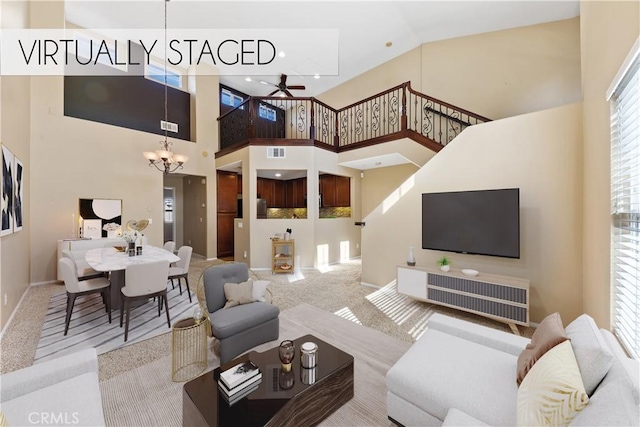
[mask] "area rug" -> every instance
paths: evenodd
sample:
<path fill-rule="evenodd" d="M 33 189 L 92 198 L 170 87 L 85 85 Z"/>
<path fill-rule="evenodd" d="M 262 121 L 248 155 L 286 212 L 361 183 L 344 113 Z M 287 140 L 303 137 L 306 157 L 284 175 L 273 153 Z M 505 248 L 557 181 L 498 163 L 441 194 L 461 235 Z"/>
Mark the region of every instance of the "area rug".
<path fill-rule="evenodd" d="M 259 346 L 252 350 L 263 351 L 276 346 L 284 339 L 295 339 L 307 334 L 312 334 L 354 356 L 355 380 L 355 396 L 320 425 L 333 426 L 390 426 L 386 412 L 386 372 L 410 347 L 411 343 L 396 339 L 380 332 L 307 304 L 301 304 L 280 312 L 280 339 Z M 101 382 L 100 387 L 107 426 L 133 425 L 138 426 L 182 426 L 182 383 L 171 382 L 171 357 L 168 356 Z M 219 361 L 210 348 L 208 371 L 220 365 Z M 319 361 L 323 355 L 318 355 Z"/>
<path fill-rule="evenodd" d="M 83 349 L 93 347 L 100 354 L 149 339 L 156 336 L 170 332 L 164 310 L 158 318 L 157 303 L 150 300 L 141 306 L 132 309 L 130 313 L 129 335 L 127 342 L 124 342 L 124 328 L 119 327 L 119 310 L 112 310 L 112 324 L 108 323 L 108 317 L 99 293 L 76 298 L 68 334 L 64 337 L 64 330 L 66 311 L 66 292 L 60 292 L 51 296 L 47 312 L 33 362 L 38 363 Z M 184 286 L 181 296 L 177 286 L 173 290 L 169 285 L 168 292 L 169 311 L 172 325 L 176 320 L 191 315 L 198 302 L 192 290 L 192 302 L 190 302 Z"/>

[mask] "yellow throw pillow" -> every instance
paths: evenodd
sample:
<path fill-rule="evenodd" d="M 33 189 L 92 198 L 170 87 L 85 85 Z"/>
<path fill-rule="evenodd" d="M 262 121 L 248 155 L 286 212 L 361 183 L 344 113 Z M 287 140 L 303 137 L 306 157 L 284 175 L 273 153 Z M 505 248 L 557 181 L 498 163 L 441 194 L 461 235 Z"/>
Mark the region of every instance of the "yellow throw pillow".
<path fill-rule="evenodd" d="M 564 426 L 569 424 L 573 419 L 587 404 L 589 400 L 585 390 L 575 356 L 570 341 L 564 341 L 546 352 L 531 368 L 523 380 L 518 390 L 517 401 L 517 426 Z"/>
<path fill-rule="evenodd" d="M 0 427 L 9 427 L 8 421 L 7 420 L 2 411 L 0 409 Z"/>
<path fill-rule="evenodd" d="M 254 302 L 253 297 L 253 281 L 250 277 L 247 281 L 239 283 L 224 283 L 224 291 L 227 301 L 224 308 L 228 308 L 243 304 Z"/>

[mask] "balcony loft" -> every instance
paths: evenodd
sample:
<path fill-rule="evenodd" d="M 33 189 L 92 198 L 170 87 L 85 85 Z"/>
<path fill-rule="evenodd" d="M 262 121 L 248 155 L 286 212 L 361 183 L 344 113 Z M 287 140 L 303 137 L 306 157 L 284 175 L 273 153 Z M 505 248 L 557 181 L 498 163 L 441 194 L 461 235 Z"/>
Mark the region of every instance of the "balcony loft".
<path fill-rule="evenodd" d="M 436 152 L 440 150 L 468 126 L 491 121 L 489 119 L 413 90 L 409 81 L 342 108 L 335 109 L 312 97 L 249 97 L 241 104 L 218 118 L 219 124 L 220 150 L 215 154 L 218 158 L 250 145 L 313 146 L 337 153 L 404 138 L 408 138 Z"/>

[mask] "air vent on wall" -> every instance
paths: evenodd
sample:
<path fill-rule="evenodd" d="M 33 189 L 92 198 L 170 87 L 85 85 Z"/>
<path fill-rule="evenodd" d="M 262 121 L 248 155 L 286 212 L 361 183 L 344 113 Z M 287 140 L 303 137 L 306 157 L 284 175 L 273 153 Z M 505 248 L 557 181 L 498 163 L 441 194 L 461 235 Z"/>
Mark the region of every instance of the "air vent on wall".
<path fill-rule="evenodd" d="M 285 148 L 283 147 L 267 147 L 267 158 L 285 158 Z"/>
<path fill-rule="evenodd" d="M 178 131 L 178 124 L 172 122 L 168 122 L 163 120 L 161 120 L 161 130 L 166 130 L 168 131 L 177 133 Z"/>

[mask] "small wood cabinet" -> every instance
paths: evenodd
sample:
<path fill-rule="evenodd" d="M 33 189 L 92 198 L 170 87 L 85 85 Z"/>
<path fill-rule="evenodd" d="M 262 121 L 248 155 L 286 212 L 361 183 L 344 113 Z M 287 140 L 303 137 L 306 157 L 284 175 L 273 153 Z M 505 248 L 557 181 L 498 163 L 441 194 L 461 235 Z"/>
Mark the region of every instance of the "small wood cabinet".
<path fill-rule="evenodd" d="M 346 177 L 328 174 L 323 174 L 319 176 L 319 191 L 321 195 L 321 207 L 350 207 L 350 178 Z"/>
<path fill-rule="evenodd" d="M 294 269 L 295 246 L 293 238 L 290 240 L 272 240 L 272 274 L 281 273 L 292 273 Z"/>

